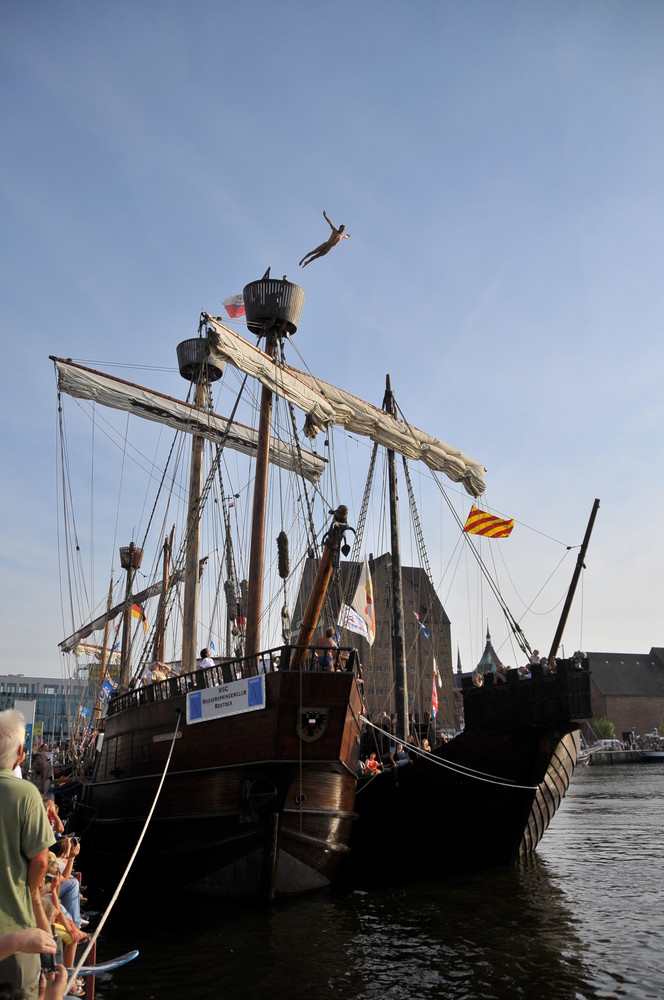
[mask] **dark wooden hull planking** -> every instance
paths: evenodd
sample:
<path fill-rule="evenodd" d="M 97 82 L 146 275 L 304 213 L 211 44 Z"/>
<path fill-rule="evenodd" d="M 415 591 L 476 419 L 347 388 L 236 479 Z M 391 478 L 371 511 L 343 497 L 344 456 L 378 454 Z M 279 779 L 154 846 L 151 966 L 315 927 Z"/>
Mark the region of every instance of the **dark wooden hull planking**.
<path fill-rule="evenodd" d="M 156 793 L 172 742 L 179 711 L 179 729 L 167 778 L 131 875 L 133 882 L 155 889 L 176 871 L 179 889 L 214 895 L 243 898 L 280 896 L 310 891 L 330 883 L 348 849 L 354 816 L 354 801 L 358 764 L 361 700 L 353 674 L 286 671 L 266 674 L 266 707 L 262 710 L 186 725 L 186 693 L 169 691 L 167 681 L 158 686 L 164 699 L 126 707 L 106 719 L 103 744 L 97 758 L 93 779 L 84 786 L 75 822 L 79 833 L 86 832 L 86 854 L 104 870 L 104 883 L 121 874 L 137 842 Z M 313 711 L 324 723 L 313 740 L 301 738 L 297 724 Z"/>
<path fill-rule="evenodd" d="M 590 717 L 590 676 L 588 671 L 565 672 L 564 663 L 559 676 L 540 677 L 499 686 L 465 690 L 466 729 L 459 736 L 430 754 L 417 755 L 413 763 L 360 781 L 356 797 L 356 821 L 345 876 L 375 884 L 393 881 L 430 878 L 432 870 L 438 874 L 511 864 L 534 851 L 565 795 L 575 767 L 580 745 L 578 720 Z"/>

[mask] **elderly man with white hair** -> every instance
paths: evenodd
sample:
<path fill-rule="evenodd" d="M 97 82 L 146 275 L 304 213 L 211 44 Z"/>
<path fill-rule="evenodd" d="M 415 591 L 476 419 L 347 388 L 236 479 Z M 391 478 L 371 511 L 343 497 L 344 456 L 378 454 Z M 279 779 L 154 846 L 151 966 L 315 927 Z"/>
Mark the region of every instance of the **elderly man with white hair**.
<path fill-rule="evenodd" d="M 0 936 L 37 927 L 49 933 L 50 928 L 42 907 L 39 887 L 47 870 L 49 847 L 53 844 L 54 838 L 39 791 L 31 782 L 17 780 L 12 771 L 24 758 L 25 722 L 21 713 L 15 710 L 0 711 Z M 38 954 L 16 953 L 0 961 L 0 982 L 10 982 L 22 987 L 27 997 L 38 997 L 40 962 Z"/>

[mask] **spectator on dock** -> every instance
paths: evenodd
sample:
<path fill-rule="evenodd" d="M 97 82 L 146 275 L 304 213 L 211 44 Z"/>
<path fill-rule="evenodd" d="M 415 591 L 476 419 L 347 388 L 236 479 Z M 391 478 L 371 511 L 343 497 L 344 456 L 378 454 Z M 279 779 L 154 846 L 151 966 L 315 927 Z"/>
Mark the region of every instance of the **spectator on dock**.
<path fill-rule="evenodd" d="M 43 744 L 38 753 L 33 756 L 31 776 L 33 782 L 43 795 L 48 795 L 51 787 L 51 763 L 48 757 L 48 748 L 47 744 Z"/>
<path fill-rule="evenodd" d="M 15 710 L 0 711 L 0 935 L 39 928 L 48 933 L 50 929 L 42 908 L 39 887 L 48 865 L 48 849 L 55 839 L 44 808 L 39 790 L 30 782 L 17 780 L 13 774 L 13 768 L 24 759 L 25 723 L 23 715 Z M 18 952 L 0 960 L 0 982 L 8 982 L 22 987 L 29 998 L 37 998 L 40 974 L 39 955 Z"/>
<path fill-rule="evenodd" d="M 42 800 L 45 808 L 49 823 L 53 831 L 54 836 L 54 840 L 62 835 L 64 831 L 64 825 L 59 815 L 59 808 L 51 797 L 47 795 L 43 795 Z"/>
<path fill-rule="evenodd" d="M 22 930 L 0 936 L 0 963 L 4 960 L 19 953 L 30 955 L 56 955 L 57 949 L 56 942 L 52 934 L 39 928 L 27 930 Z M 45 991 L 43 995 L 43 1000 L 60 1000 L 64 997 L 67 981 L 67 971 L 63 965 L 58 964 L 51 973 L 43 973 L 46 978 Z M 0 997 L 18 997 L 22 1000 L 27 995 L 21 988 L 9 983 L 0 983 Z"/>
<path fill-rule="evenodd" d="M 50 851 L 47 872 L 41 886 L 42 904 L 45 913 L 49 914 L 49 922 L 54 925 L 58 936 L 62 939 L 63 944 L 64 964 L 71 969 L 75 964 L 76 951 L 78 943 L 87 943 L 91 937 L 77 927 L 72 917 L 63 906 L 60 899 L 60 888 L 62 879 L 55 855 Z"/>
<path fill-rule="evenodd" d="M 64 836 L 53 846 L 53 852 L 57 859 L 61 879 L 59 891 L 59 897 L 62 905 L 79 930 L 82 926 L 80 907 L 80 880 L 74 876 L 73 871 L 74 862 L 80 852 L 80 844 L 77 839 Z"/>

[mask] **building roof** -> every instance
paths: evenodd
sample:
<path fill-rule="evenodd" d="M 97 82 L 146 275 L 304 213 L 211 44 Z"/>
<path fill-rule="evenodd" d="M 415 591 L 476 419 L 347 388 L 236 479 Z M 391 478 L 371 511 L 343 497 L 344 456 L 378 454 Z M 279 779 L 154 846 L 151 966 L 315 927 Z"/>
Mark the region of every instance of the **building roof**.
<path fill-rule="evenodd" d="M 623 696 L 627 695 L 660 697 L 664 696 L 664 649 L 653 647 L 649 653 L 637 654 L 591 652 L 587 654 L 593 681 L 601 693 L 606 696 Z"/>
<path fill-rule="evenodd" d="M 500 668 L 502 669 L 503 665 L 492 645 L 489 629 L 487 625 L 486 644 L 482 656 L 477 666 L 476 671 L 482 673 L 492 672 L 494 673 Z"/>

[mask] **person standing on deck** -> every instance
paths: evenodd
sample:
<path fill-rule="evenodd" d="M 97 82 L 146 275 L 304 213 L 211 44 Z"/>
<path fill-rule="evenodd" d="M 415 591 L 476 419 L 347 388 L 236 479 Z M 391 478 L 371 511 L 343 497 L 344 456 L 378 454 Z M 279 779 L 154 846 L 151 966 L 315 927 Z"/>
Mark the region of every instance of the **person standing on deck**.
<path fill-rule="evenodd" d="M 320 636 L 314 640 L 316 663 L 319 669 L 334 671 L 334 655 L 331 650 L 337 650 L 338 646 L 334 638 L 334 629 L 328 626 L 324 636 Z"/>

